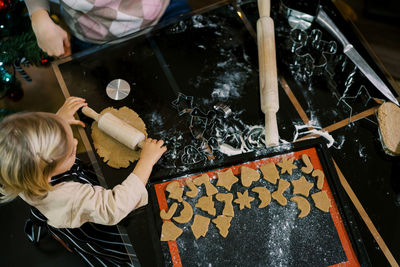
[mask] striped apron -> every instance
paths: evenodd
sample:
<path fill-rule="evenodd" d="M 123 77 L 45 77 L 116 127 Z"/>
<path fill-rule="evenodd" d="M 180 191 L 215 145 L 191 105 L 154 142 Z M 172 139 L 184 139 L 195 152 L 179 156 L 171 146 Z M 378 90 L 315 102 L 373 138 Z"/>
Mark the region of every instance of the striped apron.
<path fill-rule="evenodd" d="M 47 219 L 40 211 L 33 207 L 30 208 L 30 217 L 25 223 L 25 233 L 29 240 L 37 246 L 41 238 L 49 233 L 69 250 L 76 253 L 90 266 L 138 266 L 140 265 L 136 255 L 128 253 L 125 246 L 130 246 L 129 251 L 133 251 L 132 244 L 124 244 L 122 240 L 122 235 L 116 226 L 111 226 L 101 225 L 89 222 L 84 224 L 79 228 L 55 228 L 47 224 Z M 94 185 L 98 185 L 95 174 L 86 169 L 78 158 L 72 168 L 68 171 L 62 174 L 52 177 L 51 184 L 55 185 L 62 182 L 72 181 Z"/>

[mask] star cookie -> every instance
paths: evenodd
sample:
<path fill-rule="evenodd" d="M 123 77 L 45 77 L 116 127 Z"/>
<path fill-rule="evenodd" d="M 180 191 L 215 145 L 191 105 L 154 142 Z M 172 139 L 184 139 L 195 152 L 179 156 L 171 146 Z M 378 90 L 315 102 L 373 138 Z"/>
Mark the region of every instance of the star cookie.
<path fill-rule="evenodd" d="M 241 210 L 246 207 L 250 209 L 251 207 L 251 203 L 254 199 L 254 197 L 250 197 L 248 194 L 248 190 L 246 190 L 243 194 L 239 192 L 237 192 L 237 194 L 238 198 L 234 200 L 234 203 L 241 205 L 239 206 L 240 210 Z"/>
<path fill-rule="evenodd" d="M 303 175 L 300 179 L 291 181 L 291 182 L 293 186 L 293 194 L 300 194 L 306 197 L 308 197 L 309 196 L 309 192 L 313 186 L 313 183 L 308 182 Z"/>
<path fill-rule="evenodd" d="M 280 162 L 276 164 L 281 167 L 281 174 L 284 174 L 286 172 L 290 175 L 292 175 L 292 171 L 293 169 L 297 169 L 297 166 L 293 164 L 294 159 L 293 157 L 288 159 L 289 158 L 282 157 L 281 162 Z"/>
<path fill-rule="evenodd" d="M 239 180 L 233 173 L 231 169 L 226 170 L 228 171 L 217 173 L 218 177 L 218 179 L 217 186 L 221 186 L 225 187 L 228 191 L 230 191 L 233 184 L 235 184 Z"/>

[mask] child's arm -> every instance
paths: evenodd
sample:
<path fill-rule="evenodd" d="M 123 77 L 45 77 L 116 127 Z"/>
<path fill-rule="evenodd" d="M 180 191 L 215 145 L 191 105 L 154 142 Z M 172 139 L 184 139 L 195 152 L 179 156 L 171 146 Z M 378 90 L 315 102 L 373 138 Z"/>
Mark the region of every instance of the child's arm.
<path fill-rule="evenodd" d="M 147 138 L 141 152 L 140 158 L 133 172 L 143 183 L 145 185 L 146 185 L 152 171 L 152 169 L 155 164 L 160 158 L 167 149 L 163 144 L 164 144 L 163 140 L 158 140 Z"/>
<path fill-rule="evenodd" d="M 85 124 L 81 121 L 75 119 L 74 115 L 81 107 L 86 106 L 87 106 L 86 100 L 82 98 L 78 97 L 68 97 L 62 107 L 58 110 L 56 114 L 65 120 L 68 124 L 73 125 L 80 125 L 85 128 Z"/>
<path fill-rule="evenodd" d="M 92 222 L 107 225 L 114 225 L 127 216 L 131 211 L 148 203 L 148 193 L 145 186 L 149 178 L 151 172 L 154 165 L 166 150 L 163 142 L 148 138 L 143 147 L 140 158 L 133 172 L 120 184 L 111 189 L 106 189 L 101 186 L 93 186 L 89 184 L 83 184 L 75 182 L 70 182 L 64 183 L 60 186 L 56 186 L 53 190 L 49 192 L 46 198 L 47 208 L 47 212 L 41 211 L 47 218 L 50 225 L 60 228 L 72 228 L 79 227 L 86 222 Z"/>

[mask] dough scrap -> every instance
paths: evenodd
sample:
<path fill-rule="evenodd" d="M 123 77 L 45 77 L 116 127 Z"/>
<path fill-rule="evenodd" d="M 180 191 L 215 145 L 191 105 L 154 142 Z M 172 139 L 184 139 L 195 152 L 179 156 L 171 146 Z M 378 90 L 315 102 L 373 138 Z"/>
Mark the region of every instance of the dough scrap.
<path fill-rule="evenodd" d="M 281 162 L 277 163 L 281 168 L 281 174 L 284 174 L 286 171 L 289 175 L 293 175 L 292 174 L 293 169 L 297 169 L 297 166 L 293 164 L 294 160 L 294 157 L 289 158 L 283 157 L 281 158 Z"/>
<path fill-rule="evenodd" d="M 233 194 L 231 193 L 219 193 L 217 194 L 216 195 L 216 200 L 220 201 L 225 203 L 224 208 L 222 213 L 224 216 L 233 217 L 234 215 L 234 211 L 232 203 L 233 199 Z"/>
<path fill-rule="evenodd" d="M 219 230 L 220 235 L 224 237 L 225 239 L 228 234 L 232 217 L 227 217 L 223 215 L 221 215 L 211 221 L 216 225 L 216 226 Z"/>
<path fill-rule="evenodd" d="M 248 195 L 248 190 L 247 190 L 243 193 L 237 192 L 237 197 L 234 201 L 234 203 L 239 204 L 239 209 L 241 210 L 246 207 L 250 209 L 251 207 L 251 203 L 254 199 L 255 198 Z"/>
<path fill-rule="evenodd" d="M 324 182 L 324 180 L 325 176 L 322 170 L 317 169 L 312 172 L 312 176 L 315 177 L 317 177 L 317 188 L 321 190 L 323 186 Z"/>
<path fill-rule="evenodd" d="M 213 216 L 217 215 L 216 214 L 216 210 L 214 206 L 214 201 L 212 200 L 212 196 L 204 196 L 200 198 L 199 197 L 198 201 L 195 206 L 197 208 L 199 208 L 204 211 Z"/>
<path fill-rule="evenodd" d="M 306 154 L 302 154 L 302 160 L 305 165 L 305 167 L 302 167 L 301 170 L 303 173 L 308 174 L 312 172 L 313 170 L 313 166 L 308 155 Z"/>
<path fill-rule="evenodd" d="M 194 179 L 193 182 L 195 185 L 200 186 L 203 184 L 204 184 L 206 190 L 206 194 L 209 196 L 211 196 L 217 193 L 218 193 L 218 189 L 213 185 L 212 185 L 210 181 L 210 177 L 206 174 L 204 174 Z"/>
<path fill-rule="evenodd" d="M 182 203 L 184 207 L 181 211 L 179 216 L 177 217 L 173 217 L 172 219 L 177 222 L 182 224 L 190 221 L 193 215 L 193 209 L 191 205 L 187 202 L 186 201 L 182 201 Z"/>
<path fill-rule="evenodd" d="M 231 169 L 226 170 L 228 171 L 217 173 L 218 177 L 218 179 L 217 186 L 221 186 L 225 187 L 228 191 L 230 191 L 233 184 L 235 184 L 239 180 L 233 173 Z"/>
<path fill-rule="evenodd" d="M 164 221 L 164 222 L 162 226 L 162 231 L 160 240 L 163 241 L 175 241 L 183 232 L 183 230 L 176 226 L 173 222 L 169 221 Z"/>
<path fill-rule="evenodd" d="M 316 207 L 321 210 L 325 212 L 329 212 L 329 208 L 331 207 L 331 202 L 326 192 L 325 191 L 321 191 L 311 195 Z"/>
<path fill-rule="evenodd" d="M 102 131 L 98 128 L 98 124 L 96 121 L 92 123 L 91 129 L 92 129 L 91 135 L 93 142 L 94 147 L 97 153 L 103 160 L 107 165 L 113 168 L 126 168 L 133 162 L 139 159 L 140 154 L 140 150 L 136 151 L 129 148 L 114 139 Z M 111 107 L 109 107 L 100 112 L 100 114 L 104 114 L 108 112 L 129 124 L 143 133 L 147 137 L 146 127 L 143 121 L 137 113 L 127 107 L 122 107 L 118 110 Z"/>
<path fill-rule="evenodd" d="M 311 209 L 310 205 L 307 199 L 303 197 L 299 196 L 295 196 L 290 199 L 290 200 L 297 203 L 297 206 L 300 211 L 298 218 L 302 218 L 307 216 L 309 213 Z"/>
<path fill-rule="evenodd" d="M 160 215 L 161 219 L 166 220 L 167 220 L 171 219 L 175 212 L 176 212 L 178 205 L 175 201 L 170 207 L 167 213 L 165 210 L 161 210 L 160 213 Z"/>
<path fill-rule="evenodd" d="M 399 134 L 400 130 L 400 108 L 392 102 L 384 102 L 378 109 L 378 116 L 380 138 L 385 152 L 386 152 L 390 155 L 400 155 L 400 138 Z"/>
<path fill-rule="evenodd" d="M 197 214 L 194 217 L 194 221 L 191 227 L 193 233 L 196 239 L 197 239 L 201 236 L 205 237 L 207 232 L 208 232 L 210 220 L 211 219 Z"/>
<path fill-rule="evenodd" d="M 270 162 L 260 167 L 260 171 L 261 170 L 263 174 L 263 178 L 269 182 L 273 184 L 276 184 L 277 180 L 281 177 L 279 177 L 279 173 L 274 163 L 272 162 Z"/>
<path fill-rule="evenodd" d="M 260 177 L 260 173 L 256 170 L 253 169 L 245 166 L 242 166 L 241 169 L 241 182 L 244 187 L 250 187 L 252 183 L 258 181 Z"/>
<path fill-rule="evenodd" d="M 182 197 L 184 189 L 185 188 L 181 187 L 178 181 L 174 181 L 170 183 L 166 186 L 166 192 L 167 190 L 170 194 L 169 193 L 169 198 L 174 199 L 175 199 L 180 202 L 182 202 L 183 198 Z"/>
<path fill-rule="evenodd" d="M 189 190 L 185 192 L 186 196 L 191 197 L 189 198 L 193 198 L 197 196 L 199 191 L 199 190 L 193 182 L 192 180 L 188 179 L 186 179 L 186 186 L 188 186 L 190 190 Z"/>
<path fill-rule="evenodd" d="M 280 178 L 278 185 L 278 189 L 271 194 L 272 198 L 273 198 L 282 206 L 286 206 L 287 202 L 287 200 L 283 195 L 284 192 L 290 187 L 290 183 L 288 181 L 281 179 Z"/>
<path fill-rule="evenodd" d="M 309 192 L 313 186 L 314 184 L 307 181 L 303 175 L 300 179 L 295 180 L 291 181 L 291 182 L 293 186 L 293 194 L 300 194 L 306 197 L 310 196 L 309 195 Z"/>
<path fill-rule="evenodd" d="M 250 189 L 254 192 L 258 193 L 258 196 L 261 202 L 258 207 L 259 208 L 263 208 L 269 205 L 271 200 L 271 194 L 269 190 L 267 188 L 263 187 L 257 187 Z"/>

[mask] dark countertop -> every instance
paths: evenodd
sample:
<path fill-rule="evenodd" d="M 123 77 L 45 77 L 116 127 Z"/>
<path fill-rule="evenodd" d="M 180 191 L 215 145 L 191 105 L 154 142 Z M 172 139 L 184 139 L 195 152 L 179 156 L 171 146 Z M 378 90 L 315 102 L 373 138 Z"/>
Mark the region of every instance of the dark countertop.
<path fill-rule="evenodd" d="M 154 27 L 152 31 L 139 33 L 119 44 L 101 46 L 56 63 L 54 68 L 60 84 L 65 94 L 85 97 L 92 108 L 98 111 L 110 106 L 117 108 L 127 106 L 135 110 L 145 122 L 149 136 L 166 140 L 169 151 L 155 167 L 151 178 L 152 182 L 230 165 L 248 160 L 258 153 L 268 153 L 260 142 L 242 144 L 240 137 L 250 139 L 261 136 L 260 127 L 264 122 L 264 117 L 260 109 L 258 77 L 258 59 L 254 28 L 259 15 L 255 1 L 242 1 L 239 6 L 226 5 L 214 6 L 195 14 Z M 384 98 L 377 91 L 343 54 L 340 45 L 326 32 L 315 23 L 306 31 L 292 30 L 274 2 L 272 9 L 276 32 L 278 74 L 284 78 L 309 120 L 308 126 L 323 128 L 378 105 L 371 97 Z M 399 159 L 384 154 L 379 138 L 375 115 L 349 124 L 329 134 L 335 140 L 329 151 L 343 173 L 395 258 L 400 258 L 399 206 L 396 197 L 400 191 L 397 170 L 400 166 Z M 157 232 L 146 222 L 151 216 L 151 209 L 143 208 L 131 213 L 121 224 L 121 230 L 127 232 L 143 265 L 162 264 L 162 257 L 158 253 L 160 246 L 155 237 L 145 233 Z M 281 84 L 279 88 L 280 106 L 277 116 L 281 141 L 292 142 L 297 132 L 301 136 L 305 119 L 299 115 Z M 387 266 L 387 261 L 349 199 L 345 199 L 346 208 L 355 217 L 349 226 L 358 232 L 368 254 L 364 264 L 374 266 Z M 89 143 L 85 144 L 100 179 L 106 186 L 111 187 L 122 182 L 135 166 L 117 170 L 109 167 L 93 152 L 89 126 L 83 134 L 89 135 Z M 355 47 L 382 78 L 383 75 L 350 27 L 341 17 L 330 1 L 323 2 L 324 8 Z M 131 93 L 126 99 L 119 101 L 109 99 L 104 91 L 109 82 L 118 78 L 126 80 L 131 85 Z M 223 142 L 245 153 L 238 156 L 227 156 L 217 144 Z M 206 151 L 202 148 L 205 141 L 211 149 L 215 160 L 208 160 Z M 214 105 L 224 104 L 231 109 L 231 113 L 225 114 Z M 315 42 L 299 43 L 297 37 L 314 38 Z M 204 138 L 196 139 L 194 133 L 202 132 Z M 196 111 L 178 113 L 189 107 Z M 184 96 L 194 97 L 191 105 Z M 172 104 L 176 99 L 181 100 L 177 105 Z"/>

